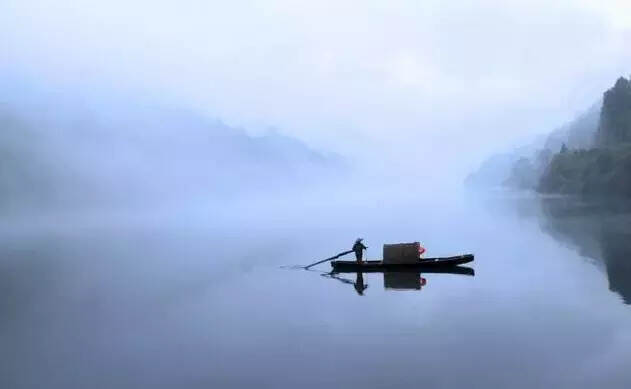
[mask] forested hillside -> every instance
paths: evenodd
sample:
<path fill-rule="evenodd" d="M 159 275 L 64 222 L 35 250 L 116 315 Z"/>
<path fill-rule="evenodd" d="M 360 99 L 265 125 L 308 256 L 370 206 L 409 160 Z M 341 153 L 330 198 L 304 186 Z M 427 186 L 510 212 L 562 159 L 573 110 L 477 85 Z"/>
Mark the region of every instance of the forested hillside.
<path fill-rule="evenodd" d="M 596 104 L 570 122 L 552 131 L 549 135 L 541 137 L 529 145 L 518 148 L 511 152 L 495 155 L 486 160 L 477 171 L 471 174 L 467 179 L 467 183 L 480 187 L 504 187 L 518 189 L 533 189 L 537 188 L 544 172 L 555 154 L 563 148 L 570 150 L 579 150 L 589 148 L 594 144 L 600 116 L 600 104 Z"/>
<path fill-rule="evenodd" d="M 483 176 L 483 172 L 501 171 L 504 175 L 497 178 L 504 187 L 535 190 L 544 193 L 574 194 L 603 196 L 608 195 L 631 196 L 631 80 L 621 77 L 616 82 L 614 86 L 603 94 L 602 103 L 598 104 L 566 125 L 552 132 L 541 146 L 529 154 L 504 154 L 502 165 L 492 163 L 497 157 L 490 158 L 471 178 Z M 512 162 L 509 169 L 506 161 Z"/>
<path fill-rule="evenodd" d="M 581 194 L 588 195 L 614 195 L 631 196 L 631 83 L 628 79 L 621 77 L 612 88 L 604 93 L 602 106 L 594 145 L 588 149 L 576 150 L 571 150 L 564 148 L 555 154 L 546 168 L 537 188 L 540 192 L 549 193 Z"/>

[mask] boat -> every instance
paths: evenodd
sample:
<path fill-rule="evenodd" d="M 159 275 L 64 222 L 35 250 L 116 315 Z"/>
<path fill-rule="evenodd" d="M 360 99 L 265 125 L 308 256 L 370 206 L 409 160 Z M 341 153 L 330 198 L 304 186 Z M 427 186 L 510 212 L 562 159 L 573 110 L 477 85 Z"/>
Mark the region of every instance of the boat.
<path fill-rule="evenodd" d="M 366 273 L 408 273 L 437 274 L 450 274 L 470 276 L 475 276 L 475 272 L 474 269 L 466 266 L 455 266 L 429 267 L 410 266 L 393 268 L 375 267 L 365 268 L 360 269 L 351 267 L 338 267 L 333 269 L 329 274 L 357 273 L 361 272 Z"/>
<path fill-rule="evenodd" d="M 421 272 L 432 270 L 451 269 L 460 265 L 474 261 L 474 254 L 465 254 L 463 255 L 449 257 L 421 258 L 414 262 L 396 263 L 389 263 L 379 260 L 370 260 L 359 263 L 356 261 L 330 261 L 334 272 L 355 272 L 359 271 L 366 272 L 392 270 L 390 271 L 405 270 L 417 270 Z"/>

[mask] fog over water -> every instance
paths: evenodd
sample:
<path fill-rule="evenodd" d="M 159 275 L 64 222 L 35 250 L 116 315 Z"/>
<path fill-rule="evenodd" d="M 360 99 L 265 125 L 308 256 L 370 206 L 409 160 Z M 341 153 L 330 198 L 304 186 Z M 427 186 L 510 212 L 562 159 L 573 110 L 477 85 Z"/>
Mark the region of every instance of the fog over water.
<path fill-rule="evenodd" d="M 625 387 L 627 383 L 631 317 L 628 307 L 630 267 L 607 271 L 629 248 L 628 239 L 586 233 L 603 216 L 572 216 L 568 203 L 530 197 L 462 199 L 456 196 L 437 200 L 421 196 L 378 208 L 352 203 L 336 206 L 310 205 L 299 211 L 280 205 L 259 214 L 240 215 L 237 220 L 218 216 L 200 206 L 197 211 L 139 217 L 108 215 L 106 221 L 98 224 L 56 216 L 54 221 L 2 230 L 2 275 L 2 380 L 5 387 L 206 387 L 283 386 L 396 387 L 422 383 L 432 386 L 502 386 Z M 475 252 L 475 276 L 448 274 L 421 274 L 427 283 L 419 290 L 384 289 L 384 273 L 366 274 L 364 296 L 358 296 L 352 285 L 319 275 L 318 271 L 284 269 L 284 265 L 305 264 L 348 247 L 359 230 L 367 240 L 369 258 L 379 258 L 381 243 L 420 239 L 433 255 L 449 255 L 459 251 Z M 617 214 L 617 224 L 630 222 L 628 214 Z M 354 283 L 355 273 L 340 276 Z M 328 271 L 325 263 L 315 270 Z"/>
<path fill-rule="evenodd" d="M 627 388 L 630 382 L 631 336 L 631 210 L 624 200 L 599 201 L 512 191 L 474 192 L 461 183 L 491 153 L 532 142 L 594 104 L 617 77 L 631 70 L 631 9 L 626 1 L 469 1 L 447 4 L 443 1 L 331 2 L 246 1 L 242 2 L 91 2 L 7 0 L 0 7 L 0 388 L 273 388 L 510 387 Z M 475 261 L 457 271 L 333 273 L 327 262 L 308 270 L 296 268 L 349 249 L 357 237 L 365 238 L 368 259 L 382 259 L 382 244 L 420 241 L 431 257 L 474 253 Z"/>

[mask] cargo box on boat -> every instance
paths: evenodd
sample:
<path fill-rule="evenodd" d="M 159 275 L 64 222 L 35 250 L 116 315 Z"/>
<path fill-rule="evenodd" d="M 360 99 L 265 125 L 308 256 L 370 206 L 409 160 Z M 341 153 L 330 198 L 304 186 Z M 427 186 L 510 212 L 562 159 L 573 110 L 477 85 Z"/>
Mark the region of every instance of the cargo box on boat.
<path fill-rule="evenodd" d="M 383 264 L 414 264 L 418 262 L 420 258 L 420 242 L 415 242 L 413 243 L 384 244 L 383 249 Z"/>

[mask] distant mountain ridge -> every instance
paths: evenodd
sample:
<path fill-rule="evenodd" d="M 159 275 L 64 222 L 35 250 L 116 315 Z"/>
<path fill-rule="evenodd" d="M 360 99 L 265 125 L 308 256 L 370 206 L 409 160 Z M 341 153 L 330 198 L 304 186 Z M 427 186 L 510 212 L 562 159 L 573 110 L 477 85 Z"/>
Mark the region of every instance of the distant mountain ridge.
<path fill-rule="evenodd" d="M 591 147 L 595 141 L 600 115 L 600 106 L 599 102 L 581 114 L 577 118 L 554 130 L 548 136 L 540 137 L 532 143 L 512 151 L 494 155 L 484 161 L 480 167 L 468 176 L 465 182 L 468 186 L 485 187 L 500 187 L 520 189 L 532 189 L 536 188 L 545 170 L 552 159 L 553 155 L 564 146 L 572 150 L 578 150 Z"/>
<path fill-rule="evenodd" d="M 347 168 L 346 162 L 338 155 L 317 152 L 298 140 L 275 132 L 259 136 L 251 136 L 244 131 L 187 111 L 150 107 L 116 105 L 103 111 L 85 108 L 62 106 L 58 108 L 33 105 L 13 105 L 0 103 L 0 206 L 88 203 L 116 203 L 130 201 L 141 202 L 191 196 L 214 198 L 228 198 L 277 190 L 305 188 L 321 180 L 334 179 L 343 176 Z"/>
<path fill-rule="evenodd" d="M 468 178 L 467 183 L 474 184 L 491 182 L 498 186 L 534 190 L 544 193 L 557 193 L 562 194 L 631 196 L 631 115 L 631 80 L 621 76 L 612 88 L 604 92 L 601 103 L 595 106 L 568 124 L 552 132 L 538 150 L 530 155 L 524 155 L 517 152 L 503 154 L 498 163 L 498 157 L 494 156 L 482 164 L 481 168 Z M 480 180 L 487 176 L 493 179 Z"/>
<path fill-rule="evenodd" d="M 536 188 L 539 192 L 550 193 L 562 193 L 566 194 L 631 196 L 631 81 L 621 76 L 612 88 L 604 93 L 601 112 L 594 141 L 591 147 L 579 150 L 571 150 L 565 147 L 555 154 L 546 168 Z"/>

